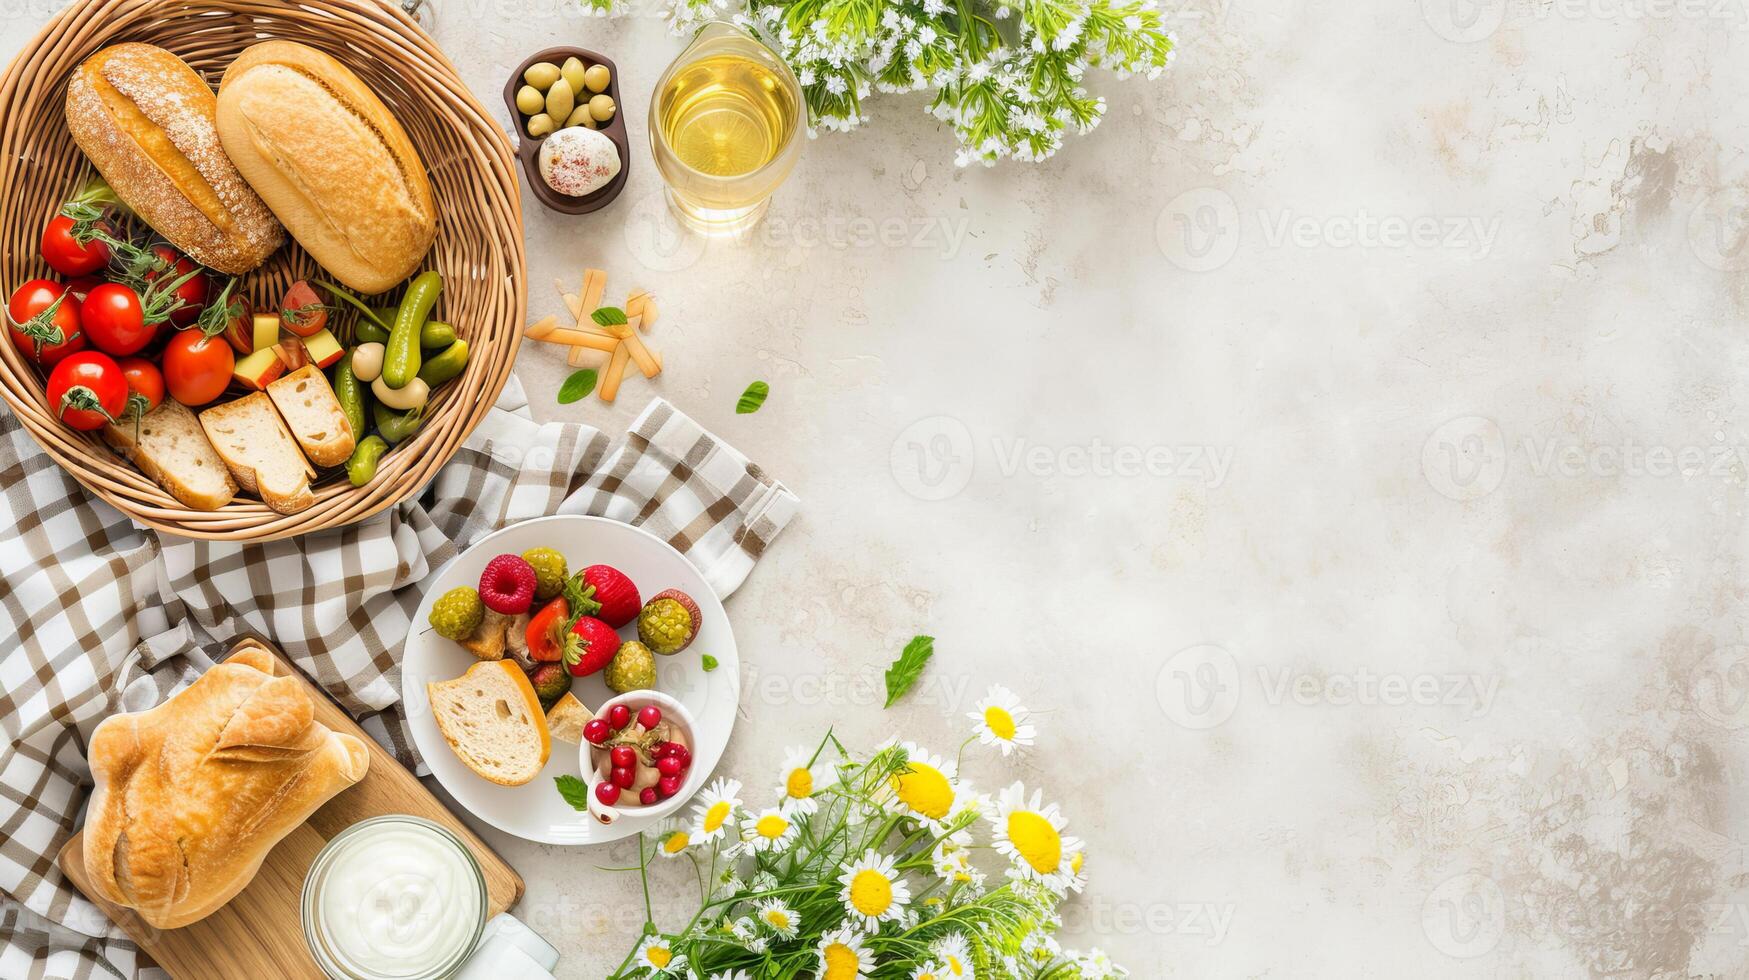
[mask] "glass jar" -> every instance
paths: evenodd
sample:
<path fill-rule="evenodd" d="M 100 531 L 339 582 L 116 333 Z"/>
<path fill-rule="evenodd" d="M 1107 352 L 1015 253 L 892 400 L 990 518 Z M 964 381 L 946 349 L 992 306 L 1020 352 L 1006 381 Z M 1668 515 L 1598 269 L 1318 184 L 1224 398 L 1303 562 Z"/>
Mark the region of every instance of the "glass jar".
<path fill-rule="evenodd" d="M 329 841 L 312 863 L 301 891 L 301 917 L 306 943 L 317 964 L 331 980 L 438 980 L 459 971 L 479 942 L 487 919 L 487 885 L 476 858 L 460 838 L 435 822 L 407 815 L 389 815 L 358 822 Z"/>

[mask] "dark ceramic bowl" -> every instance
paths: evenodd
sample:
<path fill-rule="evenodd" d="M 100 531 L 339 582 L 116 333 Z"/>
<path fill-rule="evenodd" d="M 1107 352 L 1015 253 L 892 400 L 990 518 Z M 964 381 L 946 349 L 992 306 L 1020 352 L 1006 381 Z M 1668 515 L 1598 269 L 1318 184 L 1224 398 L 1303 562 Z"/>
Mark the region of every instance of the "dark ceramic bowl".
<path fill-rule="evenodd" d="M 630 161 L 629 143 L 624 122 L 626 111 L 620 92 L 620 73 L 613 61 L 586 49 L 571 47 L 555 47 L 538 52 L 521 63 L 507 81 L 504 90 L 504 101 L 515 123 L 518 141 L 516 153 L 521 162 L 527 182 L 536 199 L 550 209 L 566 214 L 584 214 L 596 211 L 610 203 L 619 195 L 629 177 Z M 588 68 L 600 64 L 610 71 L 610 82 L 605 92 L 616 103 L 614 116 L 600 131 L 614 143 L 620 155 L 620 171 L 608 184 L 587 195 L 571 196 L 558 193 L 546 184 L 539 171 L 539 150 L 543 139 L 528 136 L 526 126 L 527 118 L 516 106 L 516 93 L 524 85 L 523 73 L 535 63 L 548 62 L 559 66 L 569 57 L 577 57 Z"/>

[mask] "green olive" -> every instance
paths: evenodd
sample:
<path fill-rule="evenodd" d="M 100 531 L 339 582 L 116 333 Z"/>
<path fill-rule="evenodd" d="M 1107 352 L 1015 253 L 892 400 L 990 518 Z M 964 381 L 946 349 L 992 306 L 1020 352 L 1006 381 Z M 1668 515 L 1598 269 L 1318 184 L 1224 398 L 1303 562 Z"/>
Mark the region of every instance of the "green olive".
<path fill-rule="evenodd" d="M 554 131 L 555 125 L 553 117 L 543 112 L 530 117 L 527 122 L 527 129 L 530 136 L 537 138 L 544 137 Z"/>
<path fill-rule="evenodd" d="M 590 110 L 587 104 L 576 106 L 562 128 L 583 127 L 594 129 L 599 125 L 590 114 Z"/>
<path fill-rule="evenodd" d="M 516 97 L 516 104 L 519 110 L 525 115 L 533 115 L 542 112 L 546 101 L 539 90 L 531 85 L 525 85 L 518 90 Z"/>
<path fill-rule="evenodd" d="M 546 95 L 545 111 L 556 123 L 569 117 L 575 106 L 574 90 L 566 79 L 562 78 L 552 84 Z"/>
<path fill-rule="evenodd" d="M 573 56 L 566 59 L 561 68 L 562 77 L 570 84 L 573 93 L 579 93 L 584 90 L 585 78 L 586 74 L 584 64 L 579 58 Z"/>
<path fill-rule="evenodd" d="M 611 83 L 611 73 L 605 65 L 598 64 L 590 67 L 584 72 L 584 86 L 589 92 L 596 93 L 604 92 Z"/>
<path fill-rule="evenodd" d="M 588 105 L 592 117 L 599 122 L 607 122 L 613 117 L 615 110 L 615 103 L 611 96 L 604 94 L 599 94 L 594 96 L 589 100 Z"/>
<path fill-rule="evenodd" d="M 561 69 L 557 66 L 547 62 L 539 62 L 526 69 L 523 76 L 526 83 L 536 89 L 544 92 L 554 84 L 561 76 Z"/>

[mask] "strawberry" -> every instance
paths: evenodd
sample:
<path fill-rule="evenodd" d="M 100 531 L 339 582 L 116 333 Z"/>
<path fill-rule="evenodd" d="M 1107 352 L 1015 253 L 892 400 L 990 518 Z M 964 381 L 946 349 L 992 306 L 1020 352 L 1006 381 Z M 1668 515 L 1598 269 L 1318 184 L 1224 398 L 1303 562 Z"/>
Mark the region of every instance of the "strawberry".
<path fill-rule="evenodd" d="M 587 567 L 580 573 L 584 583 L 593 589 L 592 598 L 602 606 L 596 615 L 615 629 L 625 626 L 636 618 L 643 604 L 635 585 L 626 575 L 612 566 L 598 564 Z"/>
<path fill-rule="evenodd" d="M 611 662 L 621 643 L 618 633 L 607 623 L 593 616 L 584 615 L 577 618 L 565 640 L 562 657 L 573 676 L 587 676 L 603 669 Z"/>

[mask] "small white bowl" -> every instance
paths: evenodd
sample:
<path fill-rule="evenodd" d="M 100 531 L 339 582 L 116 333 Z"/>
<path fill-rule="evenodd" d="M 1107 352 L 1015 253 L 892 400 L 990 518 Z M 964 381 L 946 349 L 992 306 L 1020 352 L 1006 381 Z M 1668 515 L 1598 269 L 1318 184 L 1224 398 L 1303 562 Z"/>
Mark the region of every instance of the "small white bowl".
<path fill-rule="evenodd" d="M 593 752 L 600 751 L 585 738 L 580 741 L 579 765 L 589 789 L 588 803 L 590 816 L 606 826 L 622 818 L 658 819 L 668 816 L 683 807 L 699 790 L 708 772 L 696 762 L 700 754 L 696 724 L 691 714 L 678 700 L 657 690 L 638 690 L 616 696 L 603 703 L 593 717 L 604 719 L 613 706 L 623 704 L 632 712 L 634 719 L 641 708 L 652 704 L 661 711 L 664 720 L 676 725 L 685 735 L 694 758 L 678 793 L 649 807 L 640 804 L 607 806 L 595 797 L 595 786 L 605 780 L 600 776 Z"/>

